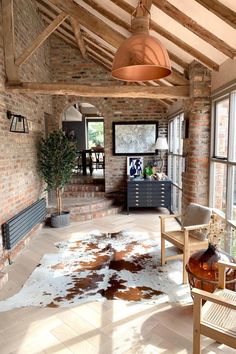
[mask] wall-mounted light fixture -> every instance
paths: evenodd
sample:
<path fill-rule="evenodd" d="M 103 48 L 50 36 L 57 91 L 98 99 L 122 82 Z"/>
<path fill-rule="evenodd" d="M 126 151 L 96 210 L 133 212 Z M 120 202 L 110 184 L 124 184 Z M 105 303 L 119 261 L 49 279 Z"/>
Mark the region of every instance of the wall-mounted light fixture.
<path fill-rule="evenodd" d="M 11 132 L 22 133 L 29 133 L 29 130 L 27 118 L 21 115 L 15 114 L 10 111 L 7 111 L 7 116 L 10 121 L 11 118 L 11 123 L 10 130 Z"/>

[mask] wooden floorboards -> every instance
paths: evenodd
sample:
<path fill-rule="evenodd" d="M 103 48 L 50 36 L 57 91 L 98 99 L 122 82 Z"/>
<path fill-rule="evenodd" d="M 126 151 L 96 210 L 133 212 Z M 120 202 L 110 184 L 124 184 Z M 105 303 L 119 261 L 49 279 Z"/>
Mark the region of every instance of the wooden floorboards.
<path fill-rule="evenodd" d="M 167 303 L 159 305 L 151 304 L 128 303 L 121 301 L 105 301 L 103 302 L 93 302 L 69 308 L 21 308 L 0 314 L 0 354 L 37 354 L 41 353 L 80 354 L 117 354 L 121 353 L 134 354 L 152 354 L 156 353 L 171 354 L 181 354 L 192 353 L 192 305 L 181 306 L 180 304 Z M 151 238 L 159 238 L 159 221 L 157 211 L 137 211 L 130 211 L 130 215 L 120 214 L 84 222 L 73 223 L 68 227 L 61 229 L 45 228 L 32 240 L 23 251 L 8 268 L 9 280 L 0 293 L 0 299 L 6 298 L 17 292 L 22 286 L 40 260 L 43 254 L 58 251 L 53 243 L 68 239 L 72 234 L 97 229 L 102 231 L 113 232 L 126 229 L 147 232 Z M 202 337 L 202 354 L 226 353 L 230 354 L 234 352 L 232 349 L 216 343 L 207 338 Z"/>

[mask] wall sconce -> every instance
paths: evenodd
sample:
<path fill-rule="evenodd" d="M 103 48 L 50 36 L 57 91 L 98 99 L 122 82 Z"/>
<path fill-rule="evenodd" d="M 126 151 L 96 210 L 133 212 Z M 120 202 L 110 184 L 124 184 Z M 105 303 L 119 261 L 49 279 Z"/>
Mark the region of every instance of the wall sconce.
<path fill-rule="evenodd" d="M 10 132 L 23 133 L 29 133 L 29 130 L 27 118 L 21 115 L 15 114 L 10 111 L 7 111 L 7 116 L 9 120 L 12 119 L 10 128 Z"/>

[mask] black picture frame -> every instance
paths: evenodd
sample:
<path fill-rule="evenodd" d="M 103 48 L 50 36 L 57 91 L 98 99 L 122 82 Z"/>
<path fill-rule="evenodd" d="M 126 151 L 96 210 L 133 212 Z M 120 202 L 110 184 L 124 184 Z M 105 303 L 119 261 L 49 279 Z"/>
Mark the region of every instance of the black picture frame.
<path fill-rule="evenodd" d="M 158 136 L 158 121 L 122 121 L 120 122 L 113 122 L 112 125 L 113 147 L 113 155 L 123 156 L 142 155 L 151 155 L 155 154 L 155 143 Z"/>

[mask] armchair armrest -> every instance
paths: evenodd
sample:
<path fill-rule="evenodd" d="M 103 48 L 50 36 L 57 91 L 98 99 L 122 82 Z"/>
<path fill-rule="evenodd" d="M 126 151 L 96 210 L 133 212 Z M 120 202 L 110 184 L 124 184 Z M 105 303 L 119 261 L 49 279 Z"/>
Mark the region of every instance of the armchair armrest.
<path fill-rule="evenodd" d="M 225 287 L 226 276 L 225 269 L 227 267 L 236 270 L 236 265 L 235 263 L 220 261 L 218 261 L 218 286 L 219 288 L 224 289 Z"/>
<path fill-rule="evenodd" d="M 225 269 L 226 267 L 236 270 L 236 263 L 226 262 L 222 261 L 218 261 L 218 265 L 223 268 Z"/>
<path fill-rule="evenodd" d="M 165 220 L 167 219 L 171 219 L 172 217 L 172 219 L 177 217 L 181 217 L 183 215 L 179 214 L 172 214 L 170 215 L 161 215 L 159 216 L 160 220 L 161 231 L 161 235 L 164 231 L 165 233 Z"/>
<path fill-rule="evenodd" d="M 203 290 L 197 289 L 195 288 L 191 290 L 194 297 L 198 297 L 207 301 L 213 302 L 219 305 L 230 308 L 234 310 L 236 310 L 236 302 L 229 299 L 221 296 L 214 293 L 210 293 Z"/>
<path fill-rule="evenodd" d="M 195 225 L 185 226 L 184 225 L 183 230 L 190 231 L 196 230 L 198 229 L 205 228 L 210 224 L 202 224 L 198 225 Z"/>
<path fill-rule="evenodd" d="M 170 215 L 160 215 L 159 218 L 163 220 L 166 219 L 180 217 L 184 216 L 181 214 L 172 214 Z"/>

